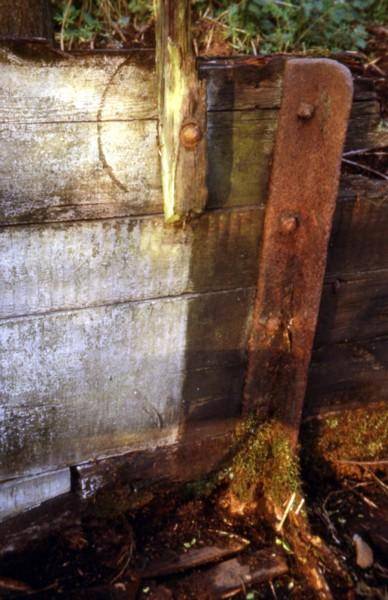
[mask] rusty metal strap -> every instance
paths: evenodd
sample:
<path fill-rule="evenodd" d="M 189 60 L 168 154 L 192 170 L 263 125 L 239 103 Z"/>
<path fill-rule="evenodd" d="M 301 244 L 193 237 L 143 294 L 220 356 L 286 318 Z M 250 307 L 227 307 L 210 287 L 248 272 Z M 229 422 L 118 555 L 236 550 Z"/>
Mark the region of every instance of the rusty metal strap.
<path fill-rule="evenodd" d="M 258 410 L 267 415 L 272 414 L 290 427 L 293 440 L 297 438 L 307 380 L 307 376 L 320 301 L 327 254 L 327 249 L 338 187 L 342 152 L 352 100 L 352 78 L 348 69 L 335 61 L 324 59 L 291 59 L 286 63 L 282 98 L 260 257 L 257 293 L 250 340 L 247 378 L 244 399 L 245 411 Z"/>

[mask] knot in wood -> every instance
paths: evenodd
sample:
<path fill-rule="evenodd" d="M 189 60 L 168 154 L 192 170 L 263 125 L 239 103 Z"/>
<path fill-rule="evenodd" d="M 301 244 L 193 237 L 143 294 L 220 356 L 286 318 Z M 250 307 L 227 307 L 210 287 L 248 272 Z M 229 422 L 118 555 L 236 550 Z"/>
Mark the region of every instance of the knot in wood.
<path fill-rule="evenodd" d="M 195 123 L 187 123 L 181 128 L 180 138 L 183 145 L 186 149 L 194 149 L 202 138 L 202 132 L 199 126 Z"/>
<path fill-rule="evenodd" d="M 308 120 L 311 119 L 315 111 L 315 107 L 311 104 L 306 102 L 301 102 L 298 109 L 297 115 L 300 119 L 304 120 Z"/>
<path fill-rule="evenodd" d="M 283 215 L 281 218 L 281 227 L 283 232 L 286 233 L 293 233 L 297 228 L 299 224 L 298 218 L 296 216 L 288 215 Z"/>

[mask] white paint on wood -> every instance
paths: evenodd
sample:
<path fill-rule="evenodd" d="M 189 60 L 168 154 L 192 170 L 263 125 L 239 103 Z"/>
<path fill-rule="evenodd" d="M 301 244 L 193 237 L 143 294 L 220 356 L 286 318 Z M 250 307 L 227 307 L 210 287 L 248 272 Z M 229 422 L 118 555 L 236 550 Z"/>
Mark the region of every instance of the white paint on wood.
<path fill-rule="evenodd" d="M 70 469 L 67 468 L 57 471 L 40 474 L 36 476 L 26 478 L 16 479 L 4 482 L 0 482 L 0 521 L 37 506 L 45 501 L 70 491 Z"/>

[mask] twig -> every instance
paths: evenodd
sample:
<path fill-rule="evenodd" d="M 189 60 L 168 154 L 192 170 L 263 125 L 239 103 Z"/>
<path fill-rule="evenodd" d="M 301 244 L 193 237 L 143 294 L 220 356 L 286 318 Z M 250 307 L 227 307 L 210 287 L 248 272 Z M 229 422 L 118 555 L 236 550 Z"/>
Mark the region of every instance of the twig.
<path fill-rule="evenodd" d="M 338 459 L 334 462 L 345 464 L 351 464 L 363 466 L 373 466 L 388 465 L 388 460 L 386 459 L 377 460 L 369 461 L 358 461 L 356 460 Z"/>
<path fill-rule="evenodd" d="M 281 531 L 288 515 L 295 501 L 296 496 L 296 492 L 293 492 L 289 500 L 282 518 L 279 524 L 277 524 L 276 529 L 279 533 Z"/>
<path fill-rule="evenodd" d="M 343 157 L 365 154 L 367 153 L 374 152 L 377 150 L 382 150 L 385 148 L 383 147 L 373 147 L 369 148 L 364 148 L 347 151 L 343 153 Z"/>
<path fill-rule="evenodd" d="M 367 468 L 367 470 L 381 487 L 382 487 L 387 494 L 388 491 L 388 486 L 378 477 L 376 475 L 371 469 Z"/>
<path fill-rule="evenodd" d="M 372 168 L 357 162 L 349 160 L 345 158 L 342 158 L 342 162 L 356 167 L 362 169 L 366 171 L 374 174 L 380 177 L 385 180 L 388 180 L 388 176 Z"/>
<path fill-rule="evenodd" d="M 63 14 L 61 27 L 60 34 L 60 47 L 63 52 L 65 50 L 64 45 L 64 35 L 66 24 L 70 9 L 72 5 L 72 0 L 68 0 L 66 7 Z"/>

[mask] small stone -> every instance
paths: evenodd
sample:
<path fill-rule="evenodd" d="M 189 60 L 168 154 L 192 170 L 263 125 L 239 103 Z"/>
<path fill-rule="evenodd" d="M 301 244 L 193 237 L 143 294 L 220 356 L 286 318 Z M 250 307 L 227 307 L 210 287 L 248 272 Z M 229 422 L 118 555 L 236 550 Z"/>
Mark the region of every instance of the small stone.
<path fill-rule="evenodd" d="M 367 569 L 373 565 L 374 559 L 372 548 L 362 539 L 360 535 L 356 534 L 353 537 L 353 542 L 355 547 L 356 555 L 356 562 L 359 567 L 363 569 Z"/>

